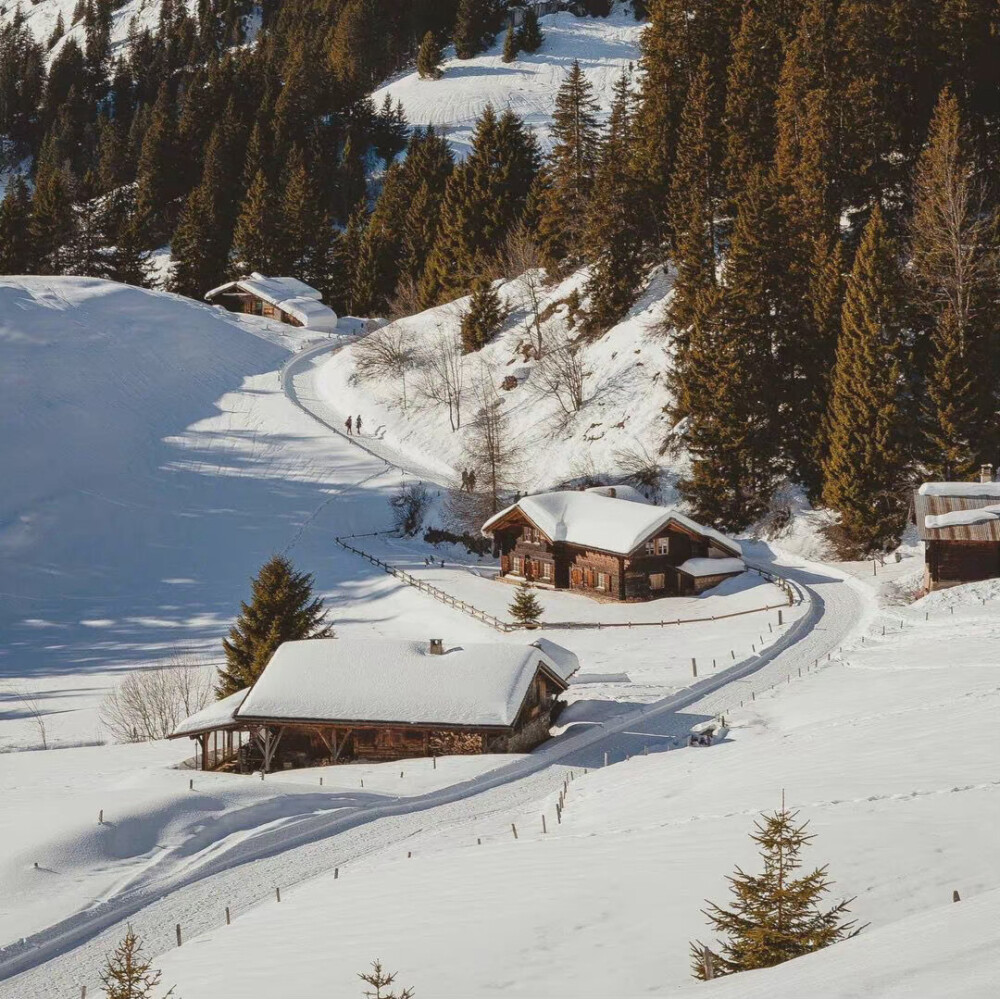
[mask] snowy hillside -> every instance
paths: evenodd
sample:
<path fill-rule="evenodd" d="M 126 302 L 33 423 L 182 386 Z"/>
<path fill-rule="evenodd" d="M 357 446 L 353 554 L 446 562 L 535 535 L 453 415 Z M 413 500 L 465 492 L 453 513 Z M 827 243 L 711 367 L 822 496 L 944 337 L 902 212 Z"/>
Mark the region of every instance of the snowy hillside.
<path fill-rule="evenodd" d="M 666 472 L 664 499 L 674 499 L 670 483 L 683 468 L 682 457 L 665 451 L 672 426 L 665 409 L 670 397 L 664 380 L 669 369 L 668 340 L 660 330 L 669 298 L 670 279 L 657 272 L 626 318 L 595 342 L 580 341 L 583 375 L 581 409 L 567 412 L 546 375 L 546 361 L 525 360 L 525 348 L 535 340 L 532 315 L 520 280 L 503 283 L 498 290 L 511 313 L 502 331 L 488 346 L 463 358 L 462 428 L 452 431 L 446 404 L 434 398 L 434 357 L 455 341 L 467 297 L 398 321 L 377 335 L 399 338 L 415 352 L 404 409 L 401 380 L 358 372 L 356 346 L 327 362 L 319 372 L 318 385 L 326 400 L 346 412 L 364 410 L 386 440 L 413 456 L 432 453 L 451 465 L 457 486 L 465 455 L 482 379 L 495 390 L 510 421 L 509 435 L 519 443 L 515 475 L 520 490 L 532 492 L 567 481 L 626 475 L 636 464 L 659 463 Z M 580 327 L 570 325 L 567 298 L 583 289 L 584 271 L 542 292 L 541 302 L 543 353 L 575 342 Z"/>
<path fill-rule="evenodd" d="M 389 81 L 372 95 L 377 105 L 388 95 L 402 103 L 410 124 L 422 126 L 432 124 L 448 136 L 458 156 L 468 151 L 474 124 L 488 103 L 499 109 L 510 108 L 533 128 L 543 150 L 550 149 L 550 129 L 555 96 L 574 60 L 578 60 L 595 93 L 603 115 L 610 110 L 613 83 L 622 73 L 635 71 L 639 57 L 639 39 L 645 24 L 636 20 L 628 8 L 619 3 L 607 18 L 577 17 L 567 11 L 539 18 L 545 41 L 536 53 L 520 52 L 513 63 L 502 62 L 503 34 L 484 52 L 468 60 L 456 59 L 453 46 L 446 49 L 441 80 L 421 80 L 414 70 Z"/>
<path fill-rule="evenodd" d="M 583 774 L 601 761 L 580 755 L 562 824 L 554 823 L 555 792 L 480 815 L 472 822 L 430 826 L 372 857 L 282 895 L 280 909 L 270 902 L 162 957 L 165 976 L 187 999 L 282 989 L 303 995 L 354 994 L 354 975 L 377 955 L 419 994 L 451 998 L 489 995 L 594 997 L 651 995 L 873 997 L 956 996 L 985 999 L 1000 972 L 1000 843 L 994 833 L 1000 805 L 994 764 L 1000 745 L 993 719 L 999 706 L 995 669 L 986 652 L 1000 641 L 1000 615 L 973 585 L 951 615 L 931 601 L 908 610 L 870 621 L 866 638 L 815 671 L 732 713 L 730 740 L 714 748 L 652 755 Z M 747 834 L 757 813 L 777 807 L 783 790 L 817 836 L 806 863 L 829 863 L 836 897 L 857 896 L 851 910 L 868 927 L 860 938 L 783 966 L 707 986 L 690 981 L 687 941 L 710 938 L 700 911 L 706 898 L 726 901 L 725 875 L 737 864 L 756 871 L 758 862 Z"/>

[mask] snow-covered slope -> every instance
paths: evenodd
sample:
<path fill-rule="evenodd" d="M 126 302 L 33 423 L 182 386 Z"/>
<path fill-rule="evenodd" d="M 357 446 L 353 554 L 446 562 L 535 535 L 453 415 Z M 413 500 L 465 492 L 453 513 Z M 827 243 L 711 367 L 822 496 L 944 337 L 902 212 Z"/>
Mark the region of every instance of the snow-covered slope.
<path fill-rule="evenodd" d="M 362 411 L 383 439 L 416 458 L 431 453 L 457 470 L 470 463 L 465 452 L 477 406 L 478 383 L 484 378 L 495 390 L 509 419 L 508 435 L 519 444 L 514 476 L 521 491 L 535 492 L 568 481 L 621 476 L 636 463 L 658 462 L 667 474 L 663 498 L 674 499 L 670 483 L 684 469 L 683 456 L 664 451 L 672 426 L 665 409 L 670 397 L 665 382 L 669 364 L 669 340 L 662 332 L 662 321 L 669 299 L 671 279 L 657 271 L 624 320 L 599 339 L 581 345 L 583 368 L 583 406 L 567 415 L 535 359 L 525 360 L 524 347 L 534 341 L 533 321 L 520 280 L 498 284 L 498 292 L 511 313 L 501 333 L 483 349 L 465 356 L 460 429 L 452 432 L 447 405 L 421 389 L 428 379 L 435 381 L 431 359 L 442 343 L 455 339 L 468 300 L 464 298 L 397 321 L 379 335 L 398 335 L 416 351 L 415 365 L 409 373 L 405 408 L 399 379 L 359 374 L 355 361 L 358 348 L 352 346 L 323 365 L 316 384 L 329 405 L 346 413 Z M 569 325 L 567 298 L 584 287 L 586 272 L 580 272 L 542 292 L 540 312 L 549 316 L 543 323 L 543 351 L 575 339 L 580 329 Z"/>
<path fill-rule="evenodd" d="M 1000 633 L 997 605 L 969 586 L 953 614 L 932 601 L 870 622 L 864 643 L 730 715 L 731 737 L 718 746 L 643 756 L 584 775 L 576 768 L 561 825 L 555 822 L 555 793 L 462 823 L 434 824 L 379 854 L 283 894 L 279 911 L 269 904 L 163 955 L 158 962 L 187 999 L 245 992 L 354 995 L 356 973 L 378 956 L 418 993 L 446 998 L 490 995 L 574 997 L 673 995 L 800 997 L 988 997 L 1000 972 L 1000 841 L 995 834 L 1000 802 L 995 766 L 1000 742 L 993 720 L 999 705 L 994 657 Z M 853 914 L 870 925 L 859 938 L 802 961 L 707 987 L 689 978 L 688 940 L 710 940 L 701 911 L 705 898 L 726 901 L 725 876 L 736 866 L 757 870 L 755 849 L 747 837 L 756 814 L 779 806 L 782 790 L 816 835 L 805 862 L 829 863 L 835 897 L 854 896 Z"/>
<path fill-rule="evenodd" d="M 421 80 L 414 70 L 386 82 L 372 97 L 379 105 L 387 95 L 402 103 L 410 124 L 424 126 L 431 124 L 446 133 L 459 157 L 468 152 L 474 125 L 488 103 L 501 110 L 509 107 L 534 129 L 544 151 L 551 147 L 550 132 L 555 96 L 574 60 L 578 60 L 593 88 L 603 115 L 610 110 L 613 82 L 624 72 L 634 71 L 639 58 L 639 39 L 645 22 L 637 22 L 628 8 L 619 3 L 607 18 L 577 17 L 565 11 L 540 18 L 545 41 L 536 53 L 520 52 L 513 63 L 502 62 L 503 38 L 502 32 L 486 51 L 469 60 L 456 59 L 453 47 L 446 48 L 441 80 Z"/>

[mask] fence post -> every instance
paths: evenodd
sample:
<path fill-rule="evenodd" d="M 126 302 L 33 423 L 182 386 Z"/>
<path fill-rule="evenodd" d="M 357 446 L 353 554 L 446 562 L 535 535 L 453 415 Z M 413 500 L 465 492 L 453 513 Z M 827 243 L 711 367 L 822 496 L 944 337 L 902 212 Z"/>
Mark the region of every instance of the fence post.
<path fill-rule="evenodd" d="M 516 828 L 516 824 L 512 823 L 511 822 L 511 826 L 513 834 L 515 840 L 518 839 L 518 836 Z"/>
<path fill-rule="evenodd" d="M 226 924 L 231 925 L 230 906 L 225 906 Z"/>
<path fill-rule="evenodd" d="M 697 677 L 698 673 L 697 672 L 697 667 L 696 658 L 692 656 L 691 664 L 692 662 L 692 667 L 693 677 Z"/>
<path fill-rule="evenodd" d="M 177 947 L 182 947 L 182 941 L 181 924 L 177 923 L 175 927 Z"/>

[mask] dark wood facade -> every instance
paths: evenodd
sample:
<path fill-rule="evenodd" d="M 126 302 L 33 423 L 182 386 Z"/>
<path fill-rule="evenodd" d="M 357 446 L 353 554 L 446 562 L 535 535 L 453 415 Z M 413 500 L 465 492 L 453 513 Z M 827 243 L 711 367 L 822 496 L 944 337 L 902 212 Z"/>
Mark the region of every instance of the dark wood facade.
<path fill-rule="evenodd" d="M 224 306 L 228 311 L 271 318 L 294 327 L 303 327 L 302 322 L 292 315 L 284 311 L 267 300 L 243 290 L 235 290 L 217 295 L 217 303 Z"/>
<path fill-rule="evenodd" d="M 947 539 L 930 539 L 925 541 L 925 581 L 927 590 L 934 590 L 964 583 L 1000 577 L 1000 542 Z"/>
<path fill-rule="evenodd" d="M 696 579 L 678 569 L 689 558 L 732 557 L 732 552 L 724 551 L 707 538 L 698 535 L 679 524 L 670 522 L 646 539 L 628 556 L 551 540 L 517 508 L 492 528 L 495 553 L 500 556 L 501 576 L 518 581 L 524 578 L 537 586 L 579 591 L 592 596 L 619 601 L 646 600 L 662 597 L 693 594 L 715 585 L 729 573 Z"/>
<path fill-rule="evenodd" d="M 926 494 L 918 490 L 913 496 L 913 519 L 925 548 L 925 589 L 931 591 L 965 583 L 1000 577 L 1000 520 L 988 514 L 977 519 L 976 512 L 986 507 L 992 509 L 1000 500 L 989 476 L 977 484 L 961 483 L 962 489 L 951 495 L 938 491 Z M 961 515 L 959 521 L 936 527 L 927 527 L 927 518 L 945 518 L 953 514 Z M 982 493 L 977 496 L 977 485 L 982 487 Z"/>

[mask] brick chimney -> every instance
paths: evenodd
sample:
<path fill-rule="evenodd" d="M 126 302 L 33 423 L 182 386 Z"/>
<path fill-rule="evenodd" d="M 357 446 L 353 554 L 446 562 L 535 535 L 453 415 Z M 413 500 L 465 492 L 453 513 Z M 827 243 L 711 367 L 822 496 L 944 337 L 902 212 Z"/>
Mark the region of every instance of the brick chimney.
<path fill-rule="evenodd" d="M 431 638 L 429 641 L 429 654 L 434 655 L 443 655 L 444 653 L 443 640 L 438 638 Z"/>
<path fill-rule="evenodd" d="M 980 470 L 980 483 L 993 483 L 993 464 L 982 464 Z"/>

